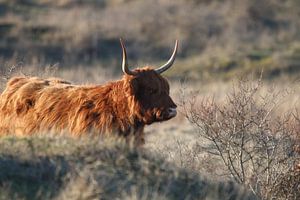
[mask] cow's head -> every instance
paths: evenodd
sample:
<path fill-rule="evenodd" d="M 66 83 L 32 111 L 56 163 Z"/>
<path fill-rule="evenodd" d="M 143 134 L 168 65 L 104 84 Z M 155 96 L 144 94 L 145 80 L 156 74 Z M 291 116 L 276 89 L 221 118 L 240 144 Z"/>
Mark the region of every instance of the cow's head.
<path fill-rule="evenodd" d="M 123 78 L 126 90 L 126 95 L 133 100 L 131 105 L 132 113 L 142 122 L 146 124 L 150 124 L 156 122 L 168 120 L 176 116 L 177 113 L 176 108 L 177 107 L 169 95 L 169 90 L 170 90 L 168 82 L 161 74 L 172 66 L 176 56 L 178 45 L 177 39 L 173 53 L 171 57 L 167 62 L 167 63 L 156 69 L 149 67 L 138 68 L 134 70 L 130 70 L 128 66 L 126 50 L 122 40 L 120 40 L 123 54 L 122 69 L 125 74 Z"/>

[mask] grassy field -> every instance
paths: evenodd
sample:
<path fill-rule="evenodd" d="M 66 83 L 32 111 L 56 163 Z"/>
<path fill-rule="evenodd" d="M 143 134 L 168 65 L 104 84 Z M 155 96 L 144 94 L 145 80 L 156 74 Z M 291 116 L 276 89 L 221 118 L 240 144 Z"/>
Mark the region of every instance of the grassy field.
<path fill-rule="evenodd" d="M 78 66 L 99 66 L 115 73 L 119 73 L 120 48 L 119 41 L 120 36 L 124 38 L 129 49 L 130 65 L 135 66 L 143 64 L 161 64 L 167 59 L 176 38 L 180 40 L 180 46 L 176 69 L 168 72 L 169 76 L 179 78 L 184 77 L 195 80 L 229 80 L 234 77 L 245 74 L 253 73 L 257 76 L 264 69 L 266 79 L 272 79 L 280 77 L 295 80 L 299 78 L 300 46 L 299 28 L 300 24 L 299 17 L 300 9 L 299 2 L 295 0 L 287 0 L 283 2 L 279 0 L 250 1 L 224 0 L 225 1 L 187 0 L 172 1 L 164 0 L 152 0 L 145 2 L 134 0 L 90 0 L 86 1 L 70 0 L 0 0 L 0 55 L 1 59 L 0 64 L 5 66 L 18 65 L 51 66 L 56 64 L 63 68 Z"/>
<path fill-rule="evenodd" d="M 158 65 L 168 60 L 176 38 L 180 40 L 179 54 L 173 67 L 164 74 L 170 81 L 171 95 L 178 106 L 178 115 L 170 121 L 146 126 L 146 145 L 141 149 L 137 149 L 116 138 L 83 138 L 77 139 L 54 135 L 23 138 L 6 137 L 0 139 L 0 199 L 198 199 L 300 199 L 300 170 L 294 167 L 300 162 L 299 154 L 296 150 L 300 140 L 300 82 L 300 3 L 296 0 L 247 0 L 243 1 L 233 0 L 152 0 L 146 1 L 128 0 L 0 0 L 0 91 L 4 89 L 7 81 L 10 77 L 18 75 L 48 77 L 59 77 L 75 84 L 103 83 L 121 78 L 121 51 L 118 38 L 124 38 L 128 52 L 130 66 Z"/>
<path fill-rule="evenodd" d="M 176 167 L 172 163 L 168 163 L 158 156 L 145 151 L 138 150 L 130 147 L 125 142 L 99 138 L 96 140 L 87 139 L 75 140 L 71 138 L 54 137 L 37 137 L 17 139 L 15 138 L 7 138 L 1 139 L 0 179 L 1 183 L 0 192 L 0 199 L 114 199 L 250 199 L 256 199 L 252 194 L 233 182 L 227 181 L 219 182 L 214 182 L 192 171 Z"/>

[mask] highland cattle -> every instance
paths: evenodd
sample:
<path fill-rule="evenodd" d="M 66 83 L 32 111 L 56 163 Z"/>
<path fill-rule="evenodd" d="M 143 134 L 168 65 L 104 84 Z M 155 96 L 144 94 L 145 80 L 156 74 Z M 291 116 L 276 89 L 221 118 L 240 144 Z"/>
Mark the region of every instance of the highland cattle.
<path fill-rule="evenodd" d="M 58 79 L 45 79 L 34 77 L 14 77 L 9 80 L 5 89 L 0 97 L 0 135 L 7 135 L 11 134 L 25 136 L 43 132 L 47 132 L 51 131 L 57 133 L 66 132 L 75 136 L 79 136 L 91 133 L 102 134 L 114 134 L 125 137 L 134 136 L 135 140 L 138 144 L 144 143 L 144 127 L 155 122 L 160 122 L 168 120 L 176 116 L 176 105 L 171 98 L 169 94 L 169 86 L 168 82 L 161 74 L 172 66 L 176 56 L 178 45 L 177 40 L 171 57 L 166 64 L 156 69 L 149 67 L 137 68 L 133 70 L 129 70 L 127 58 L 126 49 L 121 39 L 120 40 L 122 51 L 122 69 L 124 73 L 122 79 L 101 85 L 74 85 L 69 82 Z"/>

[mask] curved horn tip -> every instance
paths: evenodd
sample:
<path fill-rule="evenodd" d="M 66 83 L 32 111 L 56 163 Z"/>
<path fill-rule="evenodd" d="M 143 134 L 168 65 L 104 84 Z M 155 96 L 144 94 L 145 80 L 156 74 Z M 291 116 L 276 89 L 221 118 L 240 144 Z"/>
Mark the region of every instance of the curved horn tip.
<path fill-rule="evenodd" d="M 120 38 L 120 42 L 122 49 L 122 70 L 125 74 L 130 75 L 136 75 L 136 73 L 135 72 L 130 70 L 128 67 L 127 55 L 125 46 L 123 42 L 122 38 Z"/>
<path fill-rule="evenodd" d="M 121 38 L 119 38 L 120 43 L 122 47 L 125 47 L 124 42 L 125 41 Z"/>
<path fill-rule="evenodd" d="M 175 42 L 175 46 L 172 54 L 169 60 L 165 64 L 161 66 L 157 69 L 155 71 L 160 74 L 162 73 L 168 69 L 172 66 L 175 60 L 178 48 L 178 41 L 176 38 Z"/>

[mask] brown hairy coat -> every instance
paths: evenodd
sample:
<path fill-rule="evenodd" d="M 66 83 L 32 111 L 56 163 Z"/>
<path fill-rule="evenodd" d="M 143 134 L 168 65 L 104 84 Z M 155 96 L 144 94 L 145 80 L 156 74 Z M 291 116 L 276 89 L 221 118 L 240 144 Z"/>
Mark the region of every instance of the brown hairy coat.
<path fill-rule="evenodd" d="M 143 140 L 143 129 L 145 124 L 150 124 L 156 121 L 162 121 L 168 119 L 167 113 L 164 112 L 164 108 L 177 107 L 169 96 L 169 86 L 166 80 L 152 69 L 147 67 L 135 70 L 139 75 L 133 76 L 125 74 L 121 80 L 114 82 L 110 82 L 104 85 L 85 85 L 78 86 L 62 80 L 54 79 L 42 79 L 34 77 L 17 77 L 10 79 L 5 90 L 1 95 L 0 100 L 0 134 L 30 135 L 35 133 L 53 130 L 59 132 L 66 131 L 74 135 L 81 135 L 89 132 L 106 133 L 116 132 L 121 135 L 126 136 L 132 133 Z"/>

